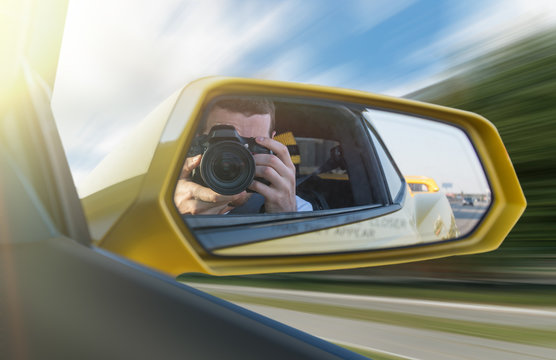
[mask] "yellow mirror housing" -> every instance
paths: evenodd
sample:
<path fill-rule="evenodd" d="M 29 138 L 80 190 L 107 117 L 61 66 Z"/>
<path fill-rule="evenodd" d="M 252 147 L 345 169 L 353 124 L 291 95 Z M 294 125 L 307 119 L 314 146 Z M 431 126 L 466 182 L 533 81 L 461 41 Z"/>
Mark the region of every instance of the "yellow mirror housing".
<path fill-rule="evenodd" d="M 199 272 L 222 275 L 325 270 L 383 265 L 489 251 L 498 247 L 524 211 L 526 202 L 511 162 L 495 127 L 487 120 L 476 114 L 426 103 L 350 90 L 310 85 L 250 79 L 211 77 L 195 81 L 175 93 L 148 116 L 119 148 L 109 155 L 90 175 L 79 189 L 92 236 L 97 246 L 172 275 L 188 272 Z M 462 130 L 471 141 L 489 183 L 492 201 L 483 219 L 473 231 L 454 240 L 383 249 L 360 249 L 356 251 L 328 253 L 317 252 L 293 256 L 283 254 L 263 256 L 222 256 L 203 247 L 177 211 L 173 201 L 173 194 L 187 151 L 205 111 L 216 98 L 239 94 L 252 94 L 282 98 L 353 104 L 429 119 L 436 119 Z M 341 236 L 336 232 L 308 229 L 307 236 Z M 359 222 L 336 223 L 333 228 L 344 229 L 356 229 Z M 301 235 L 288 235 L 283 239 L 293 239 Z"/>

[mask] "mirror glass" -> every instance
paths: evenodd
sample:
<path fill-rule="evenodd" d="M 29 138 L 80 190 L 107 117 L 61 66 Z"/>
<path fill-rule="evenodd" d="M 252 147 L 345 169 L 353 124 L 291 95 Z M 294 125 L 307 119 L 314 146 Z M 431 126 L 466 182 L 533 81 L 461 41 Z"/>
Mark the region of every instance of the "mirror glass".
<path fill-rule="evenodd" d="M 449 202 L 455 218 L 458 231 L 462 236 L 467 234 L 475 227 L 486 212 L 491 200 L 490 188 L 481 165 L 469 139 L 463 131 L 455 126 L 405 115 L 368 109 L 364 115 L 380 135 L 404 177 L 414 195 L 437 192 L 443 193 Z"/>
<path fill-rule="evenodd" d="M 437 119 L 428 119 L 371 108 L 360 105 L 297 98 L 238 95 L 218 98 L 205 109 L 196 132 L 188 146 L 174 193 L 175 208 L 205 251 L 222 256 L 248 256 L 316 254 L 402 247 L 456 239 L 472 231 L 486 212 L 490 203 L 490 189 L 480 162 L 469 139 L 461 129 Z"/>

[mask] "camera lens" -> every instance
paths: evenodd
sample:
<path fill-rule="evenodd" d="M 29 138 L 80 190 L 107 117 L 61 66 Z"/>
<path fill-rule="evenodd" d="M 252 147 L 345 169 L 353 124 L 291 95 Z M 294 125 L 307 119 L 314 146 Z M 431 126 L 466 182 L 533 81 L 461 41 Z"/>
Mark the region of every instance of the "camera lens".
<path fill-rule="evenodd" d="M 230 195 L 237 194 L 243 191 L 250 185 L 253 180 L 255 172 L 255 163 L 252 155 L 244 146 L 237 142 L 233 141 L 221 141 L 210 146 L 203 155 L 200 167 L 200 171 L 202 179 L 206 185 L 218 193 L 225 195 Z"/>
<path fill-rule="evenodd" d="M 232 152 L 223 152 L 219 154 L 220 156 L 215 159 L 213 171 L 216 177 L 222 181 L 232 181 L 236 179 L 241 173 L 244 169 L 246 164 L 236 153 Z"/>

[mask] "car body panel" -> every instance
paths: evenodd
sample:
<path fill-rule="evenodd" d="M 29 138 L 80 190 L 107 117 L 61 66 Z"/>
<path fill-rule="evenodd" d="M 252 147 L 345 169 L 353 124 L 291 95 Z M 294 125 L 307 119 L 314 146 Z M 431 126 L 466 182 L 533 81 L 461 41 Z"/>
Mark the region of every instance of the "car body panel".
<path fill-rule="evenodd" d="M 4 21 L 0 22 L 3 34 L 14 40 L 13 48 L 0 54 L 3 72 L 8 74 L 0 84 L 0 249 L 0 304 L 2 344 L 0 359 L 105 359 L 120 358 L 149 359 L 156 358 L 173 359 L 194 358 L 283 359 L 287 358 L 328 359 L 360 359 L 364 357 L 179 283 L 171 278 L 92 246 L 86 222 L 50 108 L 50 97 L 54 81 L 67 1 L 42 0 L 23 2 L 3 2 L 0 6 Z"/>
<path fill-rule="evenodd" d="M 85 246 L 65 237 L 55 237 L 32 242 L 0 245 L 3 263 L 1 282 L 3 294 L 10 294 L 0 304 L 0 311 L 3 315 L 0 330 L 4 336 L 0 356 L 4 359 L 188 359 L 364 359 L 364 357 L 245 309 L 182 284 L 171 278 L 101 250 Z"/>
<path fill-rule="evenodd" d="M 431 193 L 415 193 L 413 197 L 415 202 L 415 212 L 417 227 L 422 237 L 429 238 L 436 238 L 440 240 L 447 240 L 456 238 L 460 236 L 460 232 L 457 228 L 455 218 L 449 202 L 445 195 L 439 192 Z"/>
<path fill-rule="evenodd" d="M 1 14 L 10 14 L 2 17 L 0 24 L 3 48 L 0 57 L 2 80 L 0 87 L 0 150 L 3 154 L 3 165 L 17 170 L 17 174 L 26 190 L 29 203 L 36 204 L 41 202 L 45 204 L 40 213 L 40 219 L 64 234 L 84 244 L 91 243 L 86 221 L 75 188 L 50 107 L 50 98 L 55 77 L 67 5 L 67 1 L 32 1 L 24 3 L 13 1 L 0 3 Z M 10 232 L 15 236 L 19 237 L 18 227 Z M 14 209 L 4 214 L 10 219 Z M 13 195 L 8 188 L 6 194 Z"/>
<path fill-rule="evenodd" d="M 458 234 L 453 213 L 445 196 L 438 194 L 431 196 L 422 196 L 421 193 L 416 196 L 405 196 L 400 209 L 388 215 L 357 223 L 285 238 L 226 248 L 214 252 L 221 256 L 229 256 L 250 255 L 255 256 L 283 254 L 288 255 L 312 254 L 316 250 L 323 253 L 329 252 L 331 253 L 344 251 L 346 242 L 349 242 L 354 251 L 408 246 L 430 242 L 432 238 L 438 241 L 456 238 Z"/>

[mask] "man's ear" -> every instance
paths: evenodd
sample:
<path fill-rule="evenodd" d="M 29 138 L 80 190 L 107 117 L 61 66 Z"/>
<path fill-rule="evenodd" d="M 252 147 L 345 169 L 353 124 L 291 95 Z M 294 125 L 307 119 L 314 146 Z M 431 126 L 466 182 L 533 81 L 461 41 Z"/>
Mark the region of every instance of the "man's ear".
<path fill-rule="evenodd" d="M 272 139 L 275 137 L 276 133 L 275 129 L 274 131 L 273 129 L 271 136 Z"/>

